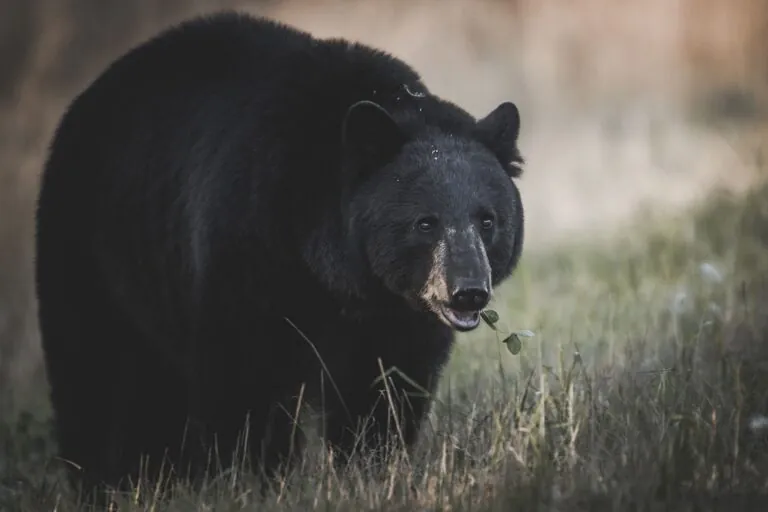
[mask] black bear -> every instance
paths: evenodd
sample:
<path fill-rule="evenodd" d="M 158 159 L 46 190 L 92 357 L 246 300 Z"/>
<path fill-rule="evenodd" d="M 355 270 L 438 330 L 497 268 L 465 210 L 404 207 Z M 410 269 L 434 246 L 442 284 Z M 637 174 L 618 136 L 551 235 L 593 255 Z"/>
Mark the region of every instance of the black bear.
<path fill-rule="evenodd" d="M 512 275 L 523 246 L 523 206 L 515 183 L 523 162 L 517 143 L 521 119 L 516 105 L 505 101 L 480 120 L 430 92 L 414 69 L 387 53 L 341 39 L 321 39 L 287 25 L 235 12 L 220 12 L 178 23 L 121 56 L 74 99 L 57 127 L 42 177 L 37 213 L 36 281 L 40 325 L 61 457 L 71 462 L 73 484 L 119 487 L 171 467 L 175 474 L 197 478 L 207 467 L 210 448 L 226 466 L 247 424 L 250 460 L 270 473 L 301 447 L 292 418 L 301 401 L 322 410 L 324 438 L 342 454 L 349 454 L 359 440 L 376 455 L 393 429 L 409 448 L 414 443 L 433 391 L 451 350 L 455 332 L 475 329 L 495 285 Z"/>

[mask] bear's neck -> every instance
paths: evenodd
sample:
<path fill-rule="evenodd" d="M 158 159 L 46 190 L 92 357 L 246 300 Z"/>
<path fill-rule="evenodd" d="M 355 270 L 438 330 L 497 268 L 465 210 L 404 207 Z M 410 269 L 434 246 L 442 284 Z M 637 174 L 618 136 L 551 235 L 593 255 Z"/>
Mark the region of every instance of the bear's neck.
<path fill-rule="evenodd" d="M 404 300 L 391 292 L 371 273 L 360 248 L 347 237 L 341 219 L 341 214 L 328 214 L 310 231 L 302 248 L 302 257 L 310 272 L 329 293 L 347 309 L 363 313 L 369 309 L 373 312 L 379 312 L 385 304 L 391 312 L 408 307 Z"/>

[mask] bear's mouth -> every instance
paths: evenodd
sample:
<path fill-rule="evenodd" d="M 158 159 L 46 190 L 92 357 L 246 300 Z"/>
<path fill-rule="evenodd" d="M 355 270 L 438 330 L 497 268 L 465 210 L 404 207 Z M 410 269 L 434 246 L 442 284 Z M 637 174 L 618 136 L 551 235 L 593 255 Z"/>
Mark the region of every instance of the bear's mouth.
<path fill-rule="evenodd" d="M 451 308 L 444 304 L 442 304 L 439 309 L 442 316 L 449 325 L 458 331 L 465 332 L 477 328 L 480 322 L 480 311 L 461 311 Z"/>

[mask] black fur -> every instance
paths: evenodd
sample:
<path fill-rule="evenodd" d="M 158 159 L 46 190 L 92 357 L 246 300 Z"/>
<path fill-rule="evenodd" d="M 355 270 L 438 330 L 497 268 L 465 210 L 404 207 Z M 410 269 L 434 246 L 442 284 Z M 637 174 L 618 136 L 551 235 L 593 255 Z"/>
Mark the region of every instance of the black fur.
<path fill-rule="evenodd" d="M 480 122 L 456 106 L 432 95 L 412 68 L 385 53 L 341 40 L 322 40 L 280 24 L 233 13 L 222 13 L 178 25 L 123 55 L 74 100 L 58 127 L 44 171 L 38 205 L 36 273 L 40 323 L 61 455 L 83 468 L 72 472 L 73 482 L 115 485 L 137 476 L 140 453 L 149 455 L 149 476 L 155 475 L 164 453 L 182 475 L 201 476 L 203 452 L 216 433 L 220 457 L 226 465 L 248 411 L 253 460 L 271 471 L 286 452 L 296 398 L 305 383 L 304 398 L 318 405 L 323 394 L 328 440 L 344 449 L 352 447 L 348 429 L 370 411 L 377 422 L 367 438 L 374 443 L 386 430 L 388 407 L 373 379 L 380 375 L 378 357 L 386 368 L 393 366 L 432 391 L 454 341 L 452 330 L 417 299 L 428 273 L 435 240 L 412 229 L 419 215 L 428 213 L 468 225 L 482 206 L 495 217 L 494 229 L 482 232 L 495 285 L 510 275 L 522 251 L 523 211 L 514 183 L 522 160 L 516 146 L 519 124 L 517 108 L 506 102 Z M 400 421 L 407 444 L 412 444 L 430 401 L 413 396 Z M 189 414 L 184 452 L 179 448 Z"/>

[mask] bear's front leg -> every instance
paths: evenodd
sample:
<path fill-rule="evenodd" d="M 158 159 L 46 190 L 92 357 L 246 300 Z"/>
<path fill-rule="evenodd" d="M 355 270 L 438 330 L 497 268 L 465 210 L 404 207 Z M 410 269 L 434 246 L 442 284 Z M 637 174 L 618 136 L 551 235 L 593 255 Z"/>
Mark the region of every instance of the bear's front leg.
<path fill-rule="evenodd" d="M 237 359 L 226 343 L 198 342 L 195 355 L 188 376 L 188 418 L 183 450 L 182 475 L 198 485 L 208 476 L 213 476 L 220 469 L 227 471 L 236 463 L 235 456 L 239 437 L 247 428 L 245 409 L 238 402 L 243 391 L 238 369 L 233 364 Z"/>
<path fill-rule="evenodd" d="M 343 403 L 340 399 L 331 400 L 331 406 L 326 416 L 325 433 L 326 440 L 334 450 L 336 463 L 342 468 L 354 460 L 360 461 L 363 468 L 371 468 L 375 471 L 385 468 L 387 460 L 398 451 L 403 450 L 410 455 L 419 435 L 422 423 L 429 410 L 434 385 L 425 389 L 417 389 L 398 375 L 390 374 L 385 377 L 381 377 L 371 385 L 370 379 L 366 382 L 350 388 L 359 390 L 345 394 Z"/>
<path fill-rule="evenodd" d="M 301 380 L 296 374 L 295 347 L 285 338 L 283 323 L 267 314 L 231 315 L 235 309 L 232 305 L 229 309 L 209 307 L 205 319 L 209 324 L 203 324 L 198 332 L 194 362 L 195 371 L 189 376 L 189 405 L 191 430 L 188 437 L 189 459 L 196 475 L 244 467 L 269 480 L 273 479 L 301 453 L 304 442 L 302 433 L 294 421 L 301 393 Z"/>

